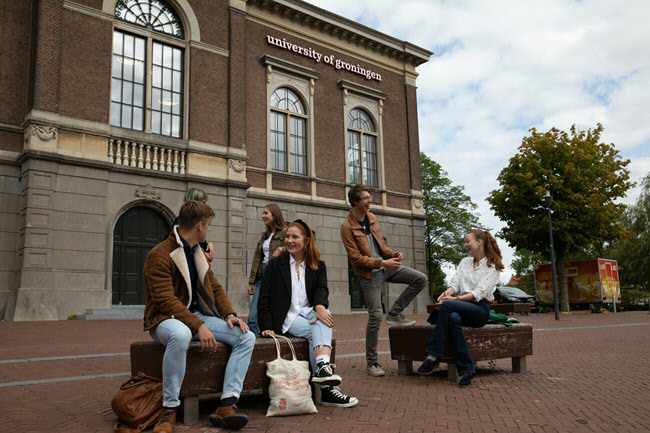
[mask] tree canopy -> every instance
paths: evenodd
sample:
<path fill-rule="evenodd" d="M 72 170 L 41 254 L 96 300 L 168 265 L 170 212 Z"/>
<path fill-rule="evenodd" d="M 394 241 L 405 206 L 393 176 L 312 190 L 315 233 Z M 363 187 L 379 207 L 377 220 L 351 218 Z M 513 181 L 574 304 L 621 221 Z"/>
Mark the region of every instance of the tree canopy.
<path fill-rule="evenodd" d="M 474 213 L 477 207 L 465 193 L 462 186 L 453 185 L 447 174 L 438 163 L 421 152 L 420 158 L 421 166 L 422 187 L 424 198 L 424 209 L 426 217 L 425 230 L 425 243 L 427 270 L 430 284 L 430 290 L 432 294 L 435 286 L 439 291 L 444 288 L 445 284 L 442 266 L 446 264 L 456 265 L 466 254 L 462 247 L 463 238 L 468 231 L 478 226 L 478 214 Z"/>
<path fill-rule="evenodd" d="M 622 268 L 623 277 L 623 285 L 640 290 L 650 291 L 650 173 L 642 180 L 642 191 L 635 204 L 628 207 L 622 218 L 622 225 L 630 234 L 615 245 L 614 252 L 619 264 Z"/>
<path fill-rule="evenodd" d="M 535 293 L 534 272 L 534 266 L 537 264 L 543 263 L 549 259 L 542 257 L 539 253 L 535 253 L 523 248 L 517 248 L 515 251 L 511 266 L 519 280 L 518 287 L 528 293 L 533 294 Z"/>
<path fill-rule="evenodd" d="M 529 136 L 524 138 L 516 154 L 498 176 L 499 188 L 490 193 L 488 201 L 496 215 L 507 225 L 499 233 L 512 247 L 525 249 L 549 257 L 549 244 L 547 214 L 543 198 L 548 190 L 552 198 L 552 217 L 556 259 L 559 273 L 567 256 L 585 251 L 593 246 L 615 241 L 623 236 L 625 231 L 619 222 L 626 206 L 615 201 L 624 196 L 633 183 L 629 181 L 628 160 L 621 158 L 614 145 L 600 142 L 603 126 L 598 124 L 596 128 L 581 132 L 574 124 L 568 133 L 554 128 L 542 134 L 532 127 Z M 562 278 L 559 276 L 564 309 L 568 309 L 567 287 L 562 287 Z"/>

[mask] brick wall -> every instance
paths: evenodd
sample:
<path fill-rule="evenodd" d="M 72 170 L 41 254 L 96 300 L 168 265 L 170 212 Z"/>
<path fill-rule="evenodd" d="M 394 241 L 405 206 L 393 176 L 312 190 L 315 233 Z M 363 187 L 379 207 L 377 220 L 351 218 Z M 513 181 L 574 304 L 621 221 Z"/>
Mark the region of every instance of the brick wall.
<path fill-rule="evenodd" d="M 64 115 L 75 118 L 109 124 L 111 74 L 112 42 L 113 37 L 112 24 L 108 21 L 97 19 L 74 11 L 64 10 L 63 14 L 62 39 L 61 45 L 60 78 L 61 87 L 59 112 Z"/>
<path fill-rule="evenodd" d="M 28 94 L 28 85 L 31 32 L 30 26 L 32 18 L 32 1 L 5 1 L 0 9 L 0 39 L 0 71 L 0 123 L 15 125 L 21 125 L 27 112 Z M 0 139 L 0 150 L 17 150 L 5 148 L 5 139 Z"/>
<path fill-rule="evenodd" d="M 196 140 L 223 145 L 228 144 L 228 58 L 203 50 L 191 49 L 191 58 L 189 106 L 189 137 Z"/>
<path fill-rule="evenodd" d="M 229 108 L 229 145 L 236 148 L 244 149 L 245 145 L 247 125 L 246 106 L 246 77 L 247 73 L 246 62 L 246 42 L 247 38 L 246 29 L 247 21 L 244 13 L 234 8 L 230 8 L 230 40 L 229 61 L 230 65 Z"/>
<path fill-rule="evenodd" d="M 61 63 L 61 50 L 62 20 L 63 13 L 62 0 L 43 0 L 38 3 L 36 59 L 36 63 L 34 87 L 34 108 L 52 112 L 58 112 L 59 106 L 60 75 Z"/>

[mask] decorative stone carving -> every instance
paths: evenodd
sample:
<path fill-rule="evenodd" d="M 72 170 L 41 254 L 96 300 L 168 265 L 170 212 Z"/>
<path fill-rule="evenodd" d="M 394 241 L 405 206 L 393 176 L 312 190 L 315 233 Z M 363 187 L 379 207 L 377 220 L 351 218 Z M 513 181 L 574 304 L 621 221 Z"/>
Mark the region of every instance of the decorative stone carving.
<path fill-rule="evenodd" d="M 136 197 L 145 199 L 154 200 L 160 200 L 160 194 L 150 183 L 144 186 L 137 189 L 135 193 Z"/>
<path fill-rule="evenodd" d="M 58 133 L 56 127 L 37 124 L 31 124 L 25 129 L 24 136 L 24 141 L 25 149 L 32 149 L 53 152 L 57 152 L 58 140 Z"/>
<path fill-rule="evenodd" d="M 273 70 L 271 65 L 267 65 L 267 83 L 269 84 L 272 82 Z"/>
<path fill-rule="evenodd" d="M 57 128 L 50 126 L 35 124 L 30 124 L 27 128 L 25 134 L 25 143 L 29 143 L 31 136 L 36 136 L 40 140 L 44 142 L 57 139 Z"/>
<path fill-rule="evenodd" d="M 241 173 L 245 171 L 246 167 L 246 163 L 244 160 L 236 159 L 230 159 L 228 160 L 229 166 L 230 168 L 237 173 Z"/>
<path fill-rule="evenodd" d="M 424 214 L 423 203 L 424 197 L 422 191 L 418 190 L 411 190 L 411 201 L 412 209 L 411 207 L 412 212 L 416 213 L 417 214 Z"/>

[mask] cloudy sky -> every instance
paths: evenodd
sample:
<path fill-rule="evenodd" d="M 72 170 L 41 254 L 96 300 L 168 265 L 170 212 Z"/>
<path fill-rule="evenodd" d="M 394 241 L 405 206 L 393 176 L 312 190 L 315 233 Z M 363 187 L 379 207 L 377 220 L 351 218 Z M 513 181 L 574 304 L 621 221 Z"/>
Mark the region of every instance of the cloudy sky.
<path fill-rule="evenodd" d="M 629 167 L 633 180 L 638 181 L 650 171 L 650 3 L 646 0 L 524 0 L 310 0 L 313 4 L 434 52 L 429 62 L 418 68 L 418 95 L 421 150 L 443 166 L 454 183 L 463 186 L 479 208 L 482 224 L 497 231 L 504 224 L 493 215 L 485 199 L 498 185 L 496 178 L 532 127 L 545 132 L 553 126 L 567 131 L 573 123 L 585 130 L 601 122 L 605 129 L 603 141 L 615 144 L 622 156 L 632 161 Z M 510 265 L 513 253 L 504 241 L 500 241 L 506 266 Z M 633 203 L 639 195 L 639 188 L 634 188 L 622 202 Z M 509 278 L 511 271 L 508 267 L 502 280 Z"/>

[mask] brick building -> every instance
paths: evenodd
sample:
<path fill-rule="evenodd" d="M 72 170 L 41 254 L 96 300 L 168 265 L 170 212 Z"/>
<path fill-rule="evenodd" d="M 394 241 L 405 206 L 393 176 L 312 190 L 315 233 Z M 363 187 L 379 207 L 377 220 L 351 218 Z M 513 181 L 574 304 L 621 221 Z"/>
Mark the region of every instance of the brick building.
<path fill-rule="evenodd" d="M 409 265 L 424 271 L 423 215 L 421 202 L 415 68 L 429 59 L 430 52 L 298 0 L 28 0 L 3 3 L 0 88 L 0 317 L 9 320 L 63 319 L 88 309 L 144 303 L 140 268 L 149 249 L 167 235 L 187 187 L 204 188 L 216 213 L 209 237 L 218 252 L 212 266 L 240 313 L 245 314 L 248 306 L 247 281 L 258 233 L 264 229 L 259 215 L 265 203 L 278 202 L 288 220 L 300 217 L 314 227 L 328 270 L 333 312 L 347 312 L 363 304 L 339 236 L 339 227 L 349 210 L 345 195 L 350 185 L 362 181 L 374 189 L 376 211 L 389 244 L 404 252 Z M 407 312 L 423 312 L 429 295 L 422 293 Z M 391 303 L 397 291 L 388 286 L 386 295 Z"/>

